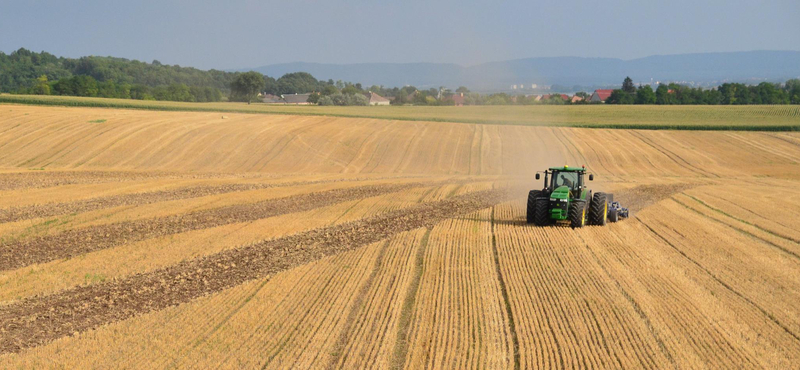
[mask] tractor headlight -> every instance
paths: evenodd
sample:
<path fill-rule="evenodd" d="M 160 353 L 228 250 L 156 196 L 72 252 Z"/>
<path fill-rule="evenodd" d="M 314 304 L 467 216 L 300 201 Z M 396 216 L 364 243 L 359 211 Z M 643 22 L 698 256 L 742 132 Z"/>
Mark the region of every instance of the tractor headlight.
<path fill-rule="evenodd" d="M 555 198 L 554 198 L 550 198 L 550 201 L 554 201 L 555 202 L 559 200 Z"/>

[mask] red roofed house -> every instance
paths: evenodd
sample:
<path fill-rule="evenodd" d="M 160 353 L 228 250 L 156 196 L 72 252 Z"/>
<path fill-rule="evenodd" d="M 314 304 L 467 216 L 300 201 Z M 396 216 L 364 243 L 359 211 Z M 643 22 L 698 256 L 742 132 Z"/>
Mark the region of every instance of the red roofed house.
<path fill-rule="evenodd" d="M 613 89 L 599 89 L 594 91 L 589 100 L 591 102 L 605 102 L 611 95 L 613 91 Z"/>
<path fill-rule="evenodd" d="M 369 92 L 367 96 L 369 100 L 369 105 L 390 105 L 390 100 L 383 97 L 375 93 L 371 92 Z"/>
<path fill-rule="evenodd" d="M 464 94 L 462 93 L 457 93 L 453 95 L 452 95 L 451 99 L 453 100 L 455 106 L 464 106 L 465 101 Z"/>
<path fill-rule="evenodd" d="M 571 102 L 574 103 L 580 102 L 584 100 L 584 98 L 576 95 L 572 97 Z"/>

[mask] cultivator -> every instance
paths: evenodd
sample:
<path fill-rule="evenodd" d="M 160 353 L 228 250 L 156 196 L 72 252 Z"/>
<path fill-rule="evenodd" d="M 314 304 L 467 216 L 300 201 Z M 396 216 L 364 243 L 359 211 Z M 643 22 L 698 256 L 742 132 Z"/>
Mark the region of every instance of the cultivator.
<path fill-rule="evenodd" d="M 628 218 L 630 214 L 628 209 L 621 206 L 619 202 L 614 201 L 613 194 L 600 192 L 594 193 L 586 187 L 584 181 L 586 173 L 585 167 L 553 167 L 545 171 L 536 173 L 536 179 L 539 180 L 544 172 L 544 188 L 540 190 L 531 190 L 528 195 L 527 210 L 527 222 L 542 226 L 553 224 L 564 221 L 569 223 L 572 228 L 578 228 L 587 225 L 604 225 L 608 222 L 616 222 L 623 218 Z M 588 180 L 593 181 L 594 175 L 589 173 Z"/>

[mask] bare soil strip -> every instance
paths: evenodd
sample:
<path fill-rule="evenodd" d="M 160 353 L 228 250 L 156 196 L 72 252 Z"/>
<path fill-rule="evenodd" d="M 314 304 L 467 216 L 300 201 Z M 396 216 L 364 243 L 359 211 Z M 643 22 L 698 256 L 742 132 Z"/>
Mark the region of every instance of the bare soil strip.
<path fill-rule="evenodd" d="M 235 223 L 252 221 L 279 215 L 305 211 L 350 200 L 360 199 L 402 190 L 420 184 L 403 184 L 399 185 L 374 185 L 325 191 L 268 200 L 250 204 L 242 204 L 158 218 L 138 220 L 69 230 L 57 234 L 12 241 L 0 245 L 0 271 L 24 267 L 33 264 L 42 263 L 62 258 L 67 258 L 132 242 L 163 236 Z"/>
<path fill-rule="evenodd" d="M 33 188 L 42 188 L 78 184 L 85 184 L 158 179 L 174 179 L 183 178 L 188 179 L 195 178 L 199 179 L 212 178 L 241 177 L 241 176 L 206 173 L 199 174 L 183 174 L 164 172 L 138 172 L 116 171 L 67 171 L 61 172 L 41 171 L 0 173 L 0 191 Z"/>
<path fill-rule="evenodd" d="M 642 185 L 629 189 L 621 190 L 614 193 L 615 201 L 619 201 L 623 207 L 627 208 L 633 213 L 640 211 L 649 206 L 661 200 L 668 198 L 674 194 L 682 192 L 696 186 L 691 184 L 672 184 L 668 185 Z"/>
<path fill-rule="evenodd" d="M 279 187 L 310 185 L 327 182 L 335 182 L 336 180 L 318 181 L 295 182 L 262 184 L 229 184 L 209 186 L 201 186 L 187 187 L 169 190 L 145 192 L 99 197 L 78 201 L 61 203 L 39 204 L 29 206 L 0 209 L 0 223 L 13 222 L 29 219 L 55 216 L 76 213 L 82 213 L 107 208 L 131 205 L 141 205 L 174 200 L 197 198 L 206 196 Z"/>
<path fill-rule="evenodd" d="M 448 199 L 419 205 L 340 225 L 316 229 L 286 237 L 266 241 L 204 257 L 185 261 L 167 268 L 137 275 L 121 280 L 69 289 L 56 294 L 31 298 L 0 308 L 0 353 L 18 352 L 23 349 L 38 346 L 56 339 L 140 314 L 169 307 L 255 279 L 268 277 L 282 271 L 329 256 L 373 243 L 402 232 L 424 227 L 431 227 L 443 220 L 490 207 L 505 200 L 508 194 L 503 190 L 490 190 L 458 196 Z"/>

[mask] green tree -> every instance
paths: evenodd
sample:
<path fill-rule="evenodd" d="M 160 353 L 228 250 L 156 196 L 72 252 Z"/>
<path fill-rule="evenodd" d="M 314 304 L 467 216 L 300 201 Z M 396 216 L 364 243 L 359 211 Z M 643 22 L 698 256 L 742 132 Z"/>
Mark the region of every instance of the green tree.
<path fill-rule="evenodd" d="M 623 82 L 622 89 L 625 93 L 632 94 L 636 93 L 636 89 L 632 80 L 630 77 L 626 77 Z"/>
<path fill-rule="evenodd" d="M 265 82 L 265 88 L 264 86 L 263 92 L 267 93 L 268 94 L 278 94 L 278 86 L 277 81 L 274 77 L 264 76 Z"/>
<path fill-rule="evenodd" d="M 607 100 L 606 103 L 611 104 L 635 104 L 635 99 L 633 95 L 624 91 L 620 89 L 615 89 L 612 93 Z"/>
<path fill-rule="evenodd" d="M 655 95 L 656 95 L 656 99 L 655 103 L 657 104 L 664 105 L 670 104 L 670 98 L 669 87 L 663 84 L 659 84 L 659 85 L 656 90 Z"/>
<path fill-rule="evenodd" d="M 785 88 L 789 96 L 789 99 L 792 104 L 800 104 L 800 79 L 790 79 L 785 84 Z"/>
<path fill-rule="evenodd" d="M 332 96 L 322 96 L 318 99 L 317 103 L 318 105 L 323 106 L 330 106 L 334 105 L 333 99 Z"/>
<path fill-rule="evenodd" d="M 130 97 L 133 99 L 145 100 L 145 96 L 149 96 L 152 97 L 152 95 L 150 95 L 150 89 L 148 86 L 142 85 L 133 85 L 130 90 Z"/>
<path fill-rule="evenodd" d="M 467 87 L 463 86 L 459 86 L 456 90 L 456 93 L 469 93 L 470 91 Z"/>
<path fill-rule="evenodd" d="M 245 101 L 249 104 L 257 98 L 258 93 L 262 91 L 266 83 L 263 74 L 252 71 L 239 74 L 232 82 L 230 87 L 233 100 L 241 101 Z"/>
<path fill-rule="evenodd" d="M 400 89 L 396 95 L 395 94 L 395 98 L 392 102 L 392 104 L 396 105 L 400 105 L 405 104 L 408 100 L 408 94 L 405 89 Z"/>
<path fill-rule="evenodd" d="M 322 84 L 314 78 L 311 74 L 304 72 L 296 72 L 294 73 L 289 73 L 284 75 L 277 80 L 277 89 L 279 94 L 303 94 L 321 90 L 323 83 Z"/>
<path fill-rule="evenodd" d="M 342 94 L 347 95 L 353 95 L 358 93 L 361 91 L 357 87 L 351 84 L 347 84 L 341 91 Z"/>
<path fill-rule="evenodd" d="M 774 84 L 767 82 L 761 82 L 755 89 L 757 94 L 760 99 L 760 104 L 787 104 L 789 101 L 788 97 L 785 91 L 784 91 Z"/>
<path fill-rule="evenodd" d="M 489 105 L 510 105 L 511 103 L 511 97 L 504 93 L 498 93 L 500 94 L 495 94 L 488 97 L 484 103 L 484 104 Z"/>
<path fill-rule="evenodd" d="M 97 97 L 99 92 L 97 81 L 93 77 L 89 76 L 74 76 L 73 81 L 74 95 L 78 96 L 91 97 Z"/>
<path fill-rule="evenodd" d="M 331 84 L 326 84 L 322 89 L 320 93 L 322 94 L 320 95 L 328 96 L 339 93 L 339 91 L 336 87 Z"/>
<path fill-rule="evenodd" d="M 645 85 L 638 88 L 636 92 L 636 96 L 635 101 L 636 104 L 656 104 L 656 95 L 650 85 Z"/>
<path fill-rule="evenodd" d="M 38 95 L 51 95 L 51 88 L 49 84 L 48 85 L 48 80 L 46 75 L 40 75 L 37 79 L 35 84 L 32 89 L 32 93 Z"/>

